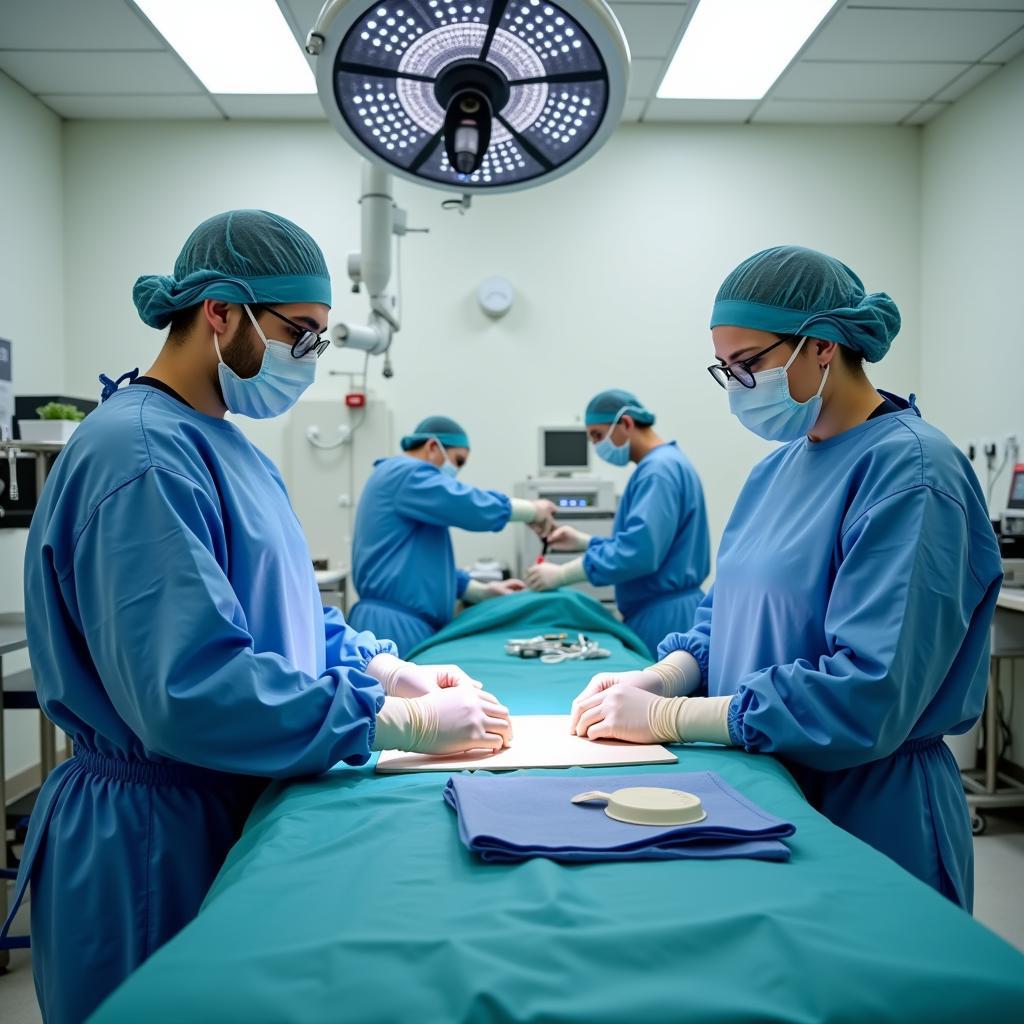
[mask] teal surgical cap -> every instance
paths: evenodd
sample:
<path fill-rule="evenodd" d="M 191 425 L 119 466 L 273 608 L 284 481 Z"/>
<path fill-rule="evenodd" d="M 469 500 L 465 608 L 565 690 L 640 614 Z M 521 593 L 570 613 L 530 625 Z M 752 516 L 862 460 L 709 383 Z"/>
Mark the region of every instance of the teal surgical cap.
<path fill-rule="evenodd" d="M 645 426 L 654 425 L 655 415 L 645 408 L 635 395 L 623 389 L 609 389 L 598 394 L 588 403 L 585 413 L 585 425 L 612 423 L 620 413 L 630 415 L 637 424 Z"/>
<path fill-rule="evenodd" d="M 310 235 L 289 220 L 266 211 L 242 209 L 219 214 L 199 224 L 186 241 L 176 261 L 172 275 L 147 275 L 137 279 L 132 296 L 142 321 L 157 329 L 167 326 L 175 312 L 195 306 L 207 298 L 241 304 L 331 303 L 330 279 L 322 251 Z"/>
<path fill-rule="evenodd" d="M 815 250 L 794 246 L 781 246 L 762 251 L 744 261 L 727 277 L 718 292 L 712 312 L 711 327 L 726 325 L 781 334 L 791 334 L 835 342 L 860 353 L 871 363 L 884 357 L 901 326 L 900 311 L 889 295 L 881 292 L 867 294 L 859 277 L 840 261 Z"/>
<path fill-rule="evenodd" d="M 445 416 L 436 415 L 427 417 L 419 423 L 412 434 L 404 436 L 400 442 L 403 451 L 407 451 L 431 439 L 437 439 L 444 447 L 470 448 L 468 436 L 463 428 L 454 420 Z"/>

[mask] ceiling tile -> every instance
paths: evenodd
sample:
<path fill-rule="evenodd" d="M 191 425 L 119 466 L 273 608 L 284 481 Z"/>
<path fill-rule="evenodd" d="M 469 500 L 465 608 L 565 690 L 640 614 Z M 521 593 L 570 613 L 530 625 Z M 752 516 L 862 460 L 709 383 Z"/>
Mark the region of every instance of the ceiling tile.
<path fill-rule="evenodd" d="M 757 101 L 747 100 L 697 100 L 675 99 L 654 99 L 649 106 L 644 117 L 644 122 L 697 122 L 742 123 L 751 115 L 757 105 Z"/>
<path fill-rule="evenodd" d="M 165 49 L 162 40 L 125 0 L 0 0 L 0 45 L 5 49 Z"/>
<path fill-rule="evenodd" d="M 834 102 L 768 99 L 753 119 L 756 123 L 809 123 L 830 124 L 867 123 L 897 124 L 919 105 L 915 102 L 858 102 L 838 101 Z"/>
<path fill-rule="evenodd" d="M 1007 63 L 1024 51 L 1024 28 L 1018 30 L 985 57 L 986 61 L 991 61 L 1001 63 Z"/>
<path fill-rule="evenodd" d="M 942 102 L 951 102 L 957 100 L 998 69 L 1003 65 L 986 63 L 972 66 L 954 81 L 950 82 L 948 86 L 935 95 L 934 100 Z"/>
<path fill-rule="evenodd" d="M 627 100 L 624 107 L 620 122 L 638 122 L 643 112 L 647 101 L 641 100 Z"/>
<path fill-rule="evenodd" d="M 665 58 L 672 52 L 687 8 L 680 4 L 638 3 L 623 4 L 613 3 L 612 8 L 626 35 L 632 56 L 639 58 L 652 57 Z"/>
<path fill-rule="evenodd" d="M 237 94 L 226 95 L 217 94 L 215 100 L 229 118 L 238 119 L 325 119 L 325 114 L 318 95 L 259 95 Z"/>
<path fill-rule="evenodd" d="M 664 59 L 634 59 L 631 63 L 629 90 L 629 98 L 645 99 L 652 97 L 659 84 L 665 64 Z"/>
<path fill-rule="evenodd" d="M 927 100 L 958 75 L 968 70 L 972 66 L 964 63 L 883 63 L 816 61 L 801 61 L 787 72 L 773 89 L 771 95 L 772 99 Z"/>
<path fill-rule="evenodd" d="M 907 119 L 903 124 L 912 125 L 923 125 L 945 110 L 949 108 L 950 104 L 944 103 L 925 103 Z"/>
<path fill-rule="evenodd" d="M 53 96 L 44 94 L 38 98 L 61 116 L 70 119 L 125 119 L 148 120 L 163 119 L 220 119 L 221 115 L 209 98 L 197 95 L 177 96 Z"/>
<path fill-rule="evenodd" d="M 76 93 L 199 93 L 202 88 L 177 57 L 167 52 L 148 52 L 126 51 L 110 52 L 0 51 L 0 68 L 31 92 L 39 94 Z"/>
<path fill-rule="evenodd" d="M 803 54 L 805 58 L 820 60 L 867 60 L 975 62 L 1024 24 L 1024 11 L 1004 12 L 910 9 L 904 10 L 851 8 L 839 11 L 823 28 Z"/>

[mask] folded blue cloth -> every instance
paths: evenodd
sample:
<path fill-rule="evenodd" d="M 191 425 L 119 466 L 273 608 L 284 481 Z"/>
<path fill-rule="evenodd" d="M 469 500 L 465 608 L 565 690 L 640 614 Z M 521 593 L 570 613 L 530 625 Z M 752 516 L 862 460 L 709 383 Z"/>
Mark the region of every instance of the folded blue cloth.
<path fill-rule="evenodd" d="M 795 833 L 795 826 L 760 809 L 713 772 L 583 776 L 532 776 L 502 777 L 477 773 L 451 776 L 444 790 L 444 800 L 456 811 L 462 843 L 488 863 L 509 863 L 536 857 L 568 862 L 627 860 L 742 857 L 778 861 L 789 860 L 790 850 L 780 840 Z M 597 788 L 607 792 L 634 786 L 661 787 L 682 790 L 699 795 L 707 815 L 701 822 L 680 826 L 654 826 L 627 824 L 607 817 L 602 805 L 572 805 L 572 796 Z"/>

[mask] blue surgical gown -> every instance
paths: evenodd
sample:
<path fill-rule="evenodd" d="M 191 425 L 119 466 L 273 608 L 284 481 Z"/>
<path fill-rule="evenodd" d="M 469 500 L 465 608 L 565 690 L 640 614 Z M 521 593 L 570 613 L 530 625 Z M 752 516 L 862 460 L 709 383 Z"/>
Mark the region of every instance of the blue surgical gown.
<path fill-rule="evenodd" d="M 673 441 L 654 448 L 635 467 L 619 503 L 611 537 L 592 537 L 584 558 L 584 569 L 590 582 L 597 586 L 614 585 L 617 605 L 627 625 L 642 639 L 651 652 L 668 633 L 688 630 L 704 594 L 701 587 L 710 570 L 710 541 L 702 486 L 694 467 Z"/>
<path fill-rule="evenodd" d="M 450 526 L 472 531 L 500 531 L 509 523 L 512 503 L 506 495 L 473 487 L 445 475 L 437 467 L 411 456 L 402 455 L 378 460 L 362 494 L 357 511 L 353 543 L 353 582 L 360 598 L 349 614 L 351 625 L 394 641 L 402 657 L 450 621 L 458 598 L 462 596 L 470 579 L 467 573 L 456 570 L 449 530 Z"/>
<path fill-rule="evenodd" d="M 773 753 L 788 764 L 812 804 L 842 828 L 863 839 L 952 900 L 969 909 L 973 898 L 973 847 L 967 807 L 956 763 L 941 737 L 967 731 L 981 714 L 987 686 L 989 631 L 1001 579 L 1001 561 L 981 490 L 967 460 L 942 433 L 921 419 L 913 404 L 889 395 L 901 408 L 822 442 L 801 439 L 781 447 L 754 468 L 739 497 L 720 545 L 715 585 L 700 607 L 692 630 L 666 638 L 658 654 L 686 649 L 699 661 L 709 695 L 732 695 L 728 725 L 733 742 L 753 752 Z"/>
<path fill-rule="evenodd" d="M 74 742 L 75 755 L 49 775 L 32 816 L 19 885 L 31 879 L 32 957 L 38 995 L 47 1024 L 80 1022 L 137 966 L 192 918 L 267 778 L 320 773 L 340 760 L 359 765 L 368 759 L 383 691 L 365 671 L 371 657 L 394 647 L 348 627 L 335 609 L 323 609 L 304 538 L 276 468 L 230 423 L 205 416 L 150 386 L 133 385 L 115 393 L 85 420 L 55 463 L 32 521 L 24 563 L 29 649 L 42 709 Z"/>

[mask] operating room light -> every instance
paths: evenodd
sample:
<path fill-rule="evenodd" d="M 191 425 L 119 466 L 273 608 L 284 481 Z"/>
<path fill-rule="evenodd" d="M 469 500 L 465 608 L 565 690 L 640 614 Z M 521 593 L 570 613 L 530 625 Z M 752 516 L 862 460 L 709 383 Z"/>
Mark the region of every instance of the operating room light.
<path fill-rule="evenodd" d="M 136 0 L 137 6 L 212 94 L 311 94 L 317 92 L 313 74 L 278 5 L 276 0 Z"/>
<path fill-rule="evenodd" d="M 700 0 L 657 93 L 658 98 L 743 100 L 763 98 L 834 4 L 836 0 Z"/>
<path fill-rule="evenodd" d="M 508 191 L 555 178 L 583 161 L 602 144 L 619 119 L 625 97 L 630 53 L 621 29 L 604 0 L 352 0 L 327 4 L 311 34 L 306 48 L 317 55 L 317 80 L 322 101 L 332 123 L 357 150 L 395 174 L 426 184 L 463 191 Z"/>

